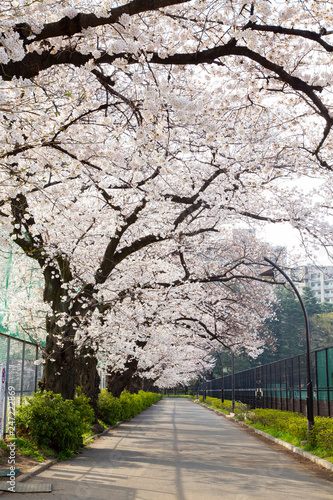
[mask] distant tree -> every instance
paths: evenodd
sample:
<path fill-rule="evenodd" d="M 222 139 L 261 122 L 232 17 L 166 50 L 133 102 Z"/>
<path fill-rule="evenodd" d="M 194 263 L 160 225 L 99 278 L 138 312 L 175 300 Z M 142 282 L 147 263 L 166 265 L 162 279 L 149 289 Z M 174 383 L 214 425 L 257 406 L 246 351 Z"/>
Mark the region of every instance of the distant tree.
<path fill-rule="evenodd" d="M 321 303 L 319 302 L 318 301 L 311 287 L 304 287 L 302 291 L 302 298 L 309 318 L 316 314 L 320 314 L 322 311 L 321 307 Z"/>
<path fill-rule="evenodd" d="M 333 312 L 333 303 L 328 302 L 324 302 L 320 304 L 321 308 L 321 314 L 329 313 Z"/>
<path fill-rule="evenodd" d="M 297 355 L 306 351 L 305 340 L 304 317 L 298 300 L 292 292 L 283 288 L 279 288 L 276 292 L 279 302 L 274 306 L 275 312 L 275 318 L 267 322 L 267 326 L 275 337 L 275 343 L 265 349 L 264 353 L 257 357 L 254 363 L 262 364 Z M 325 302 L 319 303 L 313 291 L 310 287 L 304 287 L 301 295 L 309 318 L 310 326 L 311 349 L 315 350 L 326 346 L 333 345 L 333 304 Z"/>
<path fill-rule="evenodd" d="M 333 311 L 328 313 L 316 314 L 310 318 L 311 344 L 312 349 L 319 349 L 324 347 L 333 346 Z"/>
<path fill-rule="evenodd" d="M 281 287 L 275 291 L 278 300 L 273 307 L 275 314 L 274 318 L 266 322 L 267 329 L 271 332 L 271 341 L 266 336 L 266 345 L 262 354 L 255 358 L 251 358 L 247 353 L 243 352 L 239 353 L 235 358 L 235 368 L 236 372 L 248 369 L 255 366 L 262 365 L 304 353 L 306 349 L 305 336 L 304 316 L 299 302 L 295 295 L 288 289 Z M 301 295 L 309 318 L 310 326 L 311 348 L 313 350 L 322 348 L 333 345 L 333 304 L 325 302 L 319 303 L 313 291 L 310 287 L 304 287 Z M 221 378 L 221 359 L 223 366 L 224 374 L 227 375 L 231 373 L 231 357 L 229 351 L 224 351 L 216 355 L 216 362 L 213 375 L 214 378 Z"/>
<path fill-rule="evenodd" d="M 283 288 L 279 288 L 276 292 L 279 301 L 275 308 L 275 319 L 268 322 L 268 327 L 276 338 L 276 345 L 271 349 L 273 357 L 272 361 L 297 355 L 305 351 L 304 319 L 301 307 L 298 300 L 290 290 Z"/>
<path fill-rule="evenodd" d="M 313 291 L 310 287 L 303 287 L 302 297 L 305 305 L 305 307 L 309 317 L 310 323 L 311 349 L 313 350 L 333 345 L 333 304 L 326 302 L 319 303 Z"/>
<path fill-rule="evenodd" d="M 243 357 L 247 358 L 247 364 L 245 360 L 242 361 L 243 369 L 265 364 L 297 355 L 303 353 L 306 349 L 304 319 L 302 310 L 299 301 L 291 290 L 283 287 L 276 288 L 277 303 L 273 306 L 275 314 L 274 318 L 266 322 L 267 329 L 271 334 L 271 341 L 267 342 L 263 353 L 259 355 L 256 359 L 251 359 L 245 355 Z M 307 309 L 310 305 L 310 310 L 320 311 L 320 304 L 314 302 L 313 298 L 316 300 L 310 288 L 310 293 L 307 289 L 304 299 Z"/>

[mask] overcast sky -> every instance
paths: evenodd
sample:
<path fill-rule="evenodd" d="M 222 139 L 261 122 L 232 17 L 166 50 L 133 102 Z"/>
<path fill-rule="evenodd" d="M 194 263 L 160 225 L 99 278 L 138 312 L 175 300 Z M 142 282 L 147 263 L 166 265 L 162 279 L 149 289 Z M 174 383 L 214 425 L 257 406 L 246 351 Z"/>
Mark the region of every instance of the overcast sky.
<path fill-rule="evenodd" d="M 257 234 L 259 238 L 275 246 L 285 246 L 290 253 L 299 256 L 299 262 L 301 265 L 314 263 L 318 265 L 333 265 L 333 262 L 330 262 L 324 249 L 315 252 L 316 258 L 312 263 L 311 260 L 306 254 L 302 245 L 300 237 L 297 231 L 288 224 L 282 224 L 270 224 L 264 229 L 258 230 Z"/>

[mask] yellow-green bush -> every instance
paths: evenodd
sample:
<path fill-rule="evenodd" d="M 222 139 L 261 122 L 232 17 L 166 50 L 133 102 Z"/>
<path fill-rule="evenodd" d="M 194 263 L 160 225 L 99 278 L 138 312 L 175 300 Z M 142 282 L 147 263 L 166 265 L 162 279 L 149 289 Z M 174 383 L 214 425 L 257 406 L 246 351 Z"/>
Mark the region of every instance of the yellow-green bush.
<path fill-rule="evenodd" d="M 313 426 L 311 431 L 312 439 L 316 444 L 319 448 L 325 449 L 328 455 L 333 455 L 333 419 L 329 417 L 315 417 L 315 422 Z"/>
<path fill-rule="evenodd" d="M 305 440 L 307 437 L 307 420 L 304 415 L 293 412 L 284 411 L 272 409 L 256 409 L 251 411 L 249 423 L 258 423 L 269 428 L 277 430 L 277 431 L 289 433 L 301 440 Z"/>
<path fill-rule="evenodd" d="M 307 431 L 308 423 L 307 419 L 304 415 L 292 412 L 268 409 L 255 409 L 250 412 L 249 424 L 260 424 L 268 430 L 277 431 L 297 438 L 299 443 L 303 440 L 307 440 Z M 333 456 L 333 418 L 316 416 L 314 422 L 309 439 L 308 445 L 314 450 L 318 449 L 322 450 L 324 456 Z"/>
<path fill-rule="evenodd" d="M 154 393 L 141 391 L 137 394 L 132 394 L 127 391 L 123 391 L 119 398 L 115 398 L 112 394 L 107 391 L 107 389 L 103 389 L 99 394 L 98 403 L 99 412 L 102 420 L 108 425 L 114 425 L 120 420 L 124 421 L 128 420 L 161 399 L 162 395 Z"/>
<path fill-rule="evenodd" d="M 98 410 L 101 418 L 104 423 L 110 426 L 115 425 L 118 421 L 122 420 L 122 409 L 118 398 L 116 398 L 110 393 L 106 389 L 102 389 L 98 397 Z"/>
<path fill-rule="evenodd" d="M 284 411 L 273 409 L 250 409 L 241 403 L 235 401 L 235 414 L 237 418 L 247 417 L 247 423 L 254 426 L 271 433 L 275 436 L 294 443 L 299 446 L 301 441 L 307 440 L 307 431 L 308 423 L 307 419 L 304 415 L 294 412 Z M 333 457 L 333 419 L 328 417 L 321 417 L 317 416 L 314 420 L 314 424 L 307 444 L 308 449 L 321 456 L 326 457 Z M 226 400 L 222 404 L 220 399 L 216 398 L 207 397 L 205 403 L 213 408 L 225 410 L 231 413 L 232 407 L 232 401 Z M 203 396 L 198 399 L 203 403 Z"/>
<path fill-rule="evenodd" d="M 232 412 L 232 401 L 230 400 L 224 400 L 223 404 L 220 400 L 222 399 L 209 397 L 207 395 L 206 399 L 205 404 L 219 410 L 222 410 L 228 412 Z M 248 407 L 244 404 L 237 401 L 235 401 L 234 410 L 234 412 L 237 417 L 238 418 L 242 419 L 244 414 L 248 411 Z M 203 402 L 203 396 L 200 396 L 199 399 L 200 402 Z"/>
<path fill-rule="evenodd" d="M 138 401 L 135 399 L 133 394 L 131 394 L 127 391 L 123 391 L 120 396 L 119 400 L 121 405 L 122 413 L 122 420 L 128 420 L 133 417 L 140 412 Z"/>

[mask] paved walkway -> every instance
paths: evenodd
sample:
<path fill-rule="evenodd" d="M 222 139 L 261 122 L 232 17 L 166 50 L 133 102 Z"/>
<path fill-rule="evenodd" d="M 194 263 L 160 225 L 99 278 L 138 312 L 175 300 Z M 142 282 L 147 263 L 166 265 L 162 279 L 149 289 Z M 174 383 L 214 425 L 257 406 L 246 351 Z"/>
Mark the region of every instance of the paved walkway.
<path fill-rule="evenodd" d="M 97 440 L 76 457 L 66 462 L 60 462 L 30 480 L 29 483 L 53 483 L 53 493 L 6 493 L 1 498 L 32 500 L 76 500 L 80 499 L 111 500 L 257 500 L 333 500 L 333 483 L 328 480 L 330 473 L 320 474 L 313 465 L 305 465 L 289 453 L 277 450 L 275 446 L 267 443 L 234 423 L 190 401 L 169 398 L 162 401 Z"/>

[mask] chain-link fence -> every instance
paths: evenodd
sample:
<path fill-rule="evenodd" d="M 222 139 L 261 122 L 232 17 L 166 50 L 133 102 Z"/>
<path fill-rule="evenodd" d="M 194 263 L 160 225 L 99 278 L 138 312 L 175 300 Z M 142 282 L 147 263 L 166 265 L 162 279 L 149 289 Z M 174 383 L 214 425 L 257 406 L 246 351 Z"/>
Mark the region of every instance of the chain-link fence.
<path fill-rule="evenodd" d="M 15 402 L 15 406 L 20 404 L 23 396 L 30 396 L 32 392 L 37 390 L 37 383 L 40 379 L 42 375 L 42 365 L 36 365 L 35 362 L 41 356 L 37 345 L 29 342 L 0 333 L 0 358 L 1 378 L 0 382 L 3 387 L 3 398 L 1 398 L 1 389 L 0 392 L 0 420 L 2 425 L 0 425 L 0 438 L 5 437 L 10 410 L 13 406 L 13 401 Z M 10 392 L 11 399 L 8 397 Z M 13 393 L 15 399 L 13 400 Z"/>
<path fill-rule="evenodd" d="M 297 356 L 236 373 L 234 379 L 235 399 L 249 405 L 253 408 L 268 408 L 292 411 L 306 414 L 307 383 L 306 366 L 306 354 Z M 333 346 L 311 352 L 311 376 L 313 384 L 314 414 L 326 417 L 333 417 Z M 203 381 L 200 386 L 200 394 L 206 393 L 207 396 L 221 398 L 222 392 L 226 399 L 232 399 L 232 374 L 221 378 Z"/>

